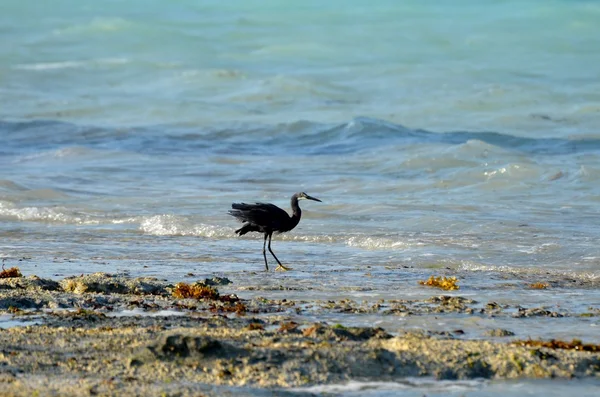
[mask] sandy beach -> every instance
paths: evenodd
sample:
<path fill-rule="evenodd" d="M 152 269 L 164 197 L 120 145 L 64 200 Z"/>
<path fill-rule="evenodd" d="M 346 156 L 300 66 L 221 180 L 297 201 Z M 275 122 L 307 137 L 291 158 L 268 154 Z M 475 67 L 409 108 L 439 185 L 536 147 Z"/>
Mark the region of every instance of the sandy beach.
<path fill-rule="evenodd" d="M 432 377 L 439 380 L 553 378 L 598 378 L 600 373 L 600 346 L 576 341 L 562 342 L 516 341 L 509 330 L 493 330 L 486 339 L 469 340 L 469 329 L 451 329 L 441 332 L 414 331 L 394 332 L 380 328 L 357 327 L 302 320 L 302 307 L 309 303 L 322 307 L 322 311 L 383 311 L 390 316 L 420 316 L 434 313 L 441 318 L 458 313 L 469 316 L 504 316 L 511 309 L 488 303 L 481 310 L 475 301 L 458 296 L 434 295 L 429 299 L 412 301 L 383 301 L 369 307 L 351 300 L 306 302 L 257 298 L 247 300 L 240 296 L 217 292 L 232 282 L 225 278 L 204 279 L 188 284 L 170 283 L 154 278 L 131 278 L 126 276 L 98 273 L 56 281 L 32 276 L 0 279 L 0 316 L 11 319 L 11 326 L 0 330 L 0 384 L 5 396 L 53 395 L 136 395 L 153 396 L 170 395 L 187 396 L 247 393 L 258 396 L 276 389 L 281 396 L 288 390 L 319 384 L 336 384 L 352 381 L 393 381 L 408 377 Z M 547 312 L 540 308 L 530 308 L 510 315 L 525 321 L 534 316 L 569 316 L 568 307 L 563 313 Z M 185 298 L 194 288 L 204 296 Z M 312 394 L 290 391 L 291 395 Z"/>

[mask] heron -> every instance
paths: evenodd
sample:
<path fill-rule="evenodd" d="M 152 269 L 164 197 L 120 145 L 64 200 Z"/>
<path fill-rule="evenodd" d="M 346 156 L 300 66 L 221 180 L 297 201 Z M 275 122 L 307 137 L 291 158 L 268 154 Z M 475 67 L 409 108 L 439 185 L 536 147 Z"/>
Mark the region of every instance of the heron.
<path fill-rule="evenodd" d="M 284 210 L 270 203 L 257 203 L 253 204 L 239 203 L 233 203 L 229 214 L 245 224 L 234 232 L 240 236 L 250 232 L 257 232 L 264 233 L 263 254 L 266 270 L 269 270 L 265 248 L 268 240 L 268 249 L 279 265 L 275 270 L 287 271 L 293 269 L 283 265 L 271 249 L 271 240 L 273 232 L 280 233 L 289 231 L 295 228 L 298 224 L 301 218 L 301 210 L 298 204 L 299 200 L 311 200 L 320 202 L 322 201 L 303 192 L 299 192 L 294 194 L 291 198 L 292 217 Z"/>

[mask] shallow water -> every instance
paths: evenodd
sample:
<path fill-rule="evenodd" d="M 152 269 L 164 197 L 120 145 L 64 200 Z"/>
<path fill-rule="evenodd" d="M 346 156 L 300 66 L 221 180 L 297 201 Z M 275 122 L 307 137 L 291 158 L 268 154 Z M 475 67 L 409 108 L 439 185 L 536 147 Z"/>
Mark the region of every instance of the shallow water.
<path fill-rule="evenodd" d="M 455 396 L 486 397 L 510 395 L 528 396 L 529 395 L 536 396 L 540 393 L 534 389 L 538 388 L 544 390 L 544 395 L 553 396 L 563 396 L 570 393 L 576 393 L 583 396 L 595 396 L 600 390 L 600 383 L 595 381 L 582 382 L 540 381 L 531 380 L 525 381 L 495 381 L 491 382 L 479 380 L 467 381 L 439 381 L 428 379 L 408 379 L 403 382 L 394 383 L 378 382 L 353 382 L 343 385 L 318 386 L 297 390 L 315 393 L 312 395 L 321 395 L 334 396 L 338 395 L 379 397 L 394 396 L 408 397 L 415 396 Z M 546 395 L 545 389 L 549 389 Z"/>
<path fill-rule="evenodd" d="M 522 337 L 577 338 L 599 343 L 600 277 L 600 131 L 600 41 L 600 6 L 592 1 L 402 2 L 383 1 L 367 6 L 360 2 L 304 2 L 295 6 L 271 2 L 143 2 L 83 4 L 70 0 L 34 8 L 11 0 L 2 3 L 0 60 L 0 256 L 26 273 L 52 277 L 100 271 L 157 276 L 180 282 L 189 272 L 200 278 L 217 274 L 234 280 L 230 290 L 244 297 L 261 296 L 295 299 L 421 299 L 441 293 L 416 284 L 433 274 L 458 275 L 461 289 L 455 293 L 475 300 L 569 311 L 572 317 L 517 320 L 462 317 L 375 318 L 357 315 L 333 315 L 325 320 L 353 324 L 380 324 L 388 328 L 457 329 L 471 327 L 476 338 L 489 328 L 507 328 Z M 239 238 L 232 233 L 238 225 L 226 212 L 233 201 L 267 201 L 288 208 L 289 195 L 300 190 L 323 199 L 323 203 L 303 202 L 303 220 L 294 231 L 274 238 L 273 249 L 295 271 L 284 274 L 264 273 L 260 236 Z M 528 289 L 529 283 L 552 282 L 547 290 Z M 596 317 L 578 317 L 592 311 Z"/>
<path fill-rule="evenodd" d="M 15 317 L 7 314 L 2 314 L 4 315 L 0 315 L 0 329 L 4 329 L 14 327 L 23 326 L 36 325 L 42 322 L 37 319 L 27 319 Z"/>

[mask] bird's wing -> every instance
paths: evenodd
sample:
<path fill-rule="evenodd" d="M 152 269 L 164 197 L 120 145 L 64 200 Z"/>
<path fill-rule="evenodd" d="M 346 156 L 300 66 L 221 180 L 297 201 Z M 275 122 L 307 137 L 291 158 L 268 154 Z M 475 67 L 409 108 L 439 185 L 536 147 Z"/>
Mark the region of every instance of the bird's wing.
<path fill-rule="evenodd" d="M 286 211 L 272 204 L 266 203 L 257 203 L 253 204 L 239 203 L 234 203 L 229 213 L 241 221 L 246 222 L 276 230 L 282 228 L 290 218 Z"/>

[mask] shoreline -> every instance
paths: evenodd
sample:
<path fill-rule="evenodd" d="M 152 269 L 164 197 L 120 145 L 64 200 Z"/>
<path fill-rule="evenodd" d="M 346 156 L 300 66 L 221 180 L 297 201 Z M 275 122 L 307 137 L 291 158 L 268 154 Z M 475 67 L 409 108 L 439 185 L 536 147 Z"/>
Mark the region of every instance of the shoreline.
<path fill-rule="evenodd" d="M 0 329 L 0 385 L 7 395 L 56 394 L 78 395 L 127 393 L 137 395 L 158 395 L 162 393 L 184 395 L 211 394 L 211 387 L 293 388 L 358 380 L 374 382 L 391 382 L 408 377 L 432 377 L 438 380 L 560 378 L 600 378 L 600 345 L 561 345 L 531 346 L 501 337 L 511 335 L 507 330 L 499 330 L 485 339 L 473 340 L 461 338 L 466 330 L 450 330 L 446 332 L 406 331 L 393 334 L 381 328 L 355 327 L 312 321 L 299 309 L 291 321 L 289 314 L 299 303 L 292 300 L 242 299 L 235 295 L 220 295 L 218 289 L 232 282 L 224 278 L 207 279 L 192 284 L 211 296 L 196 298 L 175 297 L 179 285 L 147 277 L 137 278 L 98 273 L 54 281 L 31 276 L 0 279 L 0 315 L 12 315 L 15 321 L 24 320 L 23 325 Z M 397 311 L 393 315 L 413 316 L 428 312 L 443 316 L 449 313 L 474 314 L 473 301 L 460 297 L 439 295 L 426 300 L 387 303 Z M 360 310 L 354 301 L 327 302 L 338 310 Z M 502 308 L 488 305 L 479 310 L 502 316 Z M 530 310 L 529 316 L 557 316 L 563 314 Z"/>

